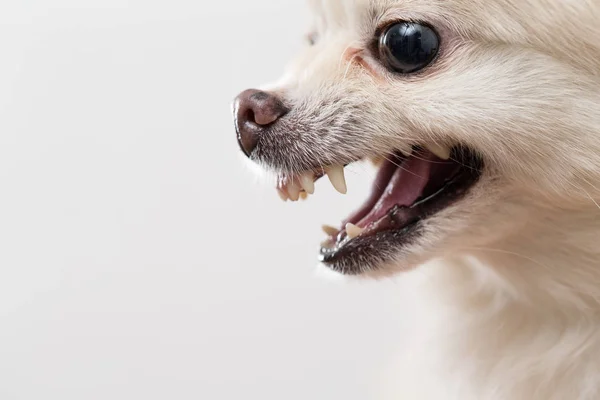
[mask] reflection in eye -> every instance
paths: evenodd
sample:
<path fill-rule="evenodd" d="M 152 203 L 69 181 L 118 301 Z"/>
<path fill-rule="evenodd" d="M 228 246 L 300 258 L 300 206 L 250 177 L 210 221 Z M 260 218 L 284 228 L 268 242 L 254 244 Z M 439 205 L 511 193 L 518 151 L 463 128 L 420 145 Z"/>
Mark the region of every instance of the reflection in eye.
<path fill-rule="evenodd" d="M 438 52 L 439 46 L 439 38 L 436 32 L 431 28 L 425 25 L 409 22 L 402 22 L 391 26 L 380 36 L 379 49 L 381 60 L 391 69 L 400 73 L 409 73 L 417 71 L 425 67 L 433 61 Z"/>

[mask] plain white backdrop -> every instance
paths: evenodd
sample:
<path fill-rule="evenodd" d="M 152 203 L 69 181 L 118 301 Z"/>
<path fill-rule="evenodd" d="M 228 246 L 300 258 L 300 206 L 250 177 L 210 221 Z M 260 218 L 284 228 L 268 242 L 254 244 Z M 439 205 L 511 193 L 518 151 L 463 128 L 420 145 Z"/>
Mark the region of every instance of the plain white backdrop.
<path fill-rule="evenodd" d="M 239 91 L 278 78 L 287 59 L 300 47 L 309 21 L 303 1 L 257 0 L 202 1 L 196 0 L 19 0 L 0 3 L 0 400 L 260 399 L 264 400 L 369 399 L 402 329 L 402 316 L 395 313 L 396 282 L 336 282 L 314 274 L 321 223 L 336 223 L 364 198 L 371 172 L 356 166 L 348 177 L 350 194 L 343 198 L 322 181 L 310 203 L 283 204 L 270 186 L 260 185 L 240 160 L 229 105 Z"/>

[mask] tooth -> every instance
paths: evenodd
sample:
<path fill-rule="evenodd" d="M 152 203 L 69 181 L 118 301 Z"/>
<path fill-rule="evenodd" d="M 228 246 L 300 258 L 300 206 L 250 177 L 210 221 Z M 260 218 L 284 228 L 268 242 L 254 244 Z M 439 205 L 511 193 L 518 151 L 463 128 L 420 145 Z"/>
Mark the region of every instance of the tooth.
<path fill-rule="evenodd" d="M 281 189 L 277 189 L 277 192 L 280 198 L 285 202 L 287 202 L 289 198 L 287 194 Z"/>
<path fill-rule="evenodd" d="M 342 194 L 347 194 L 347 187 L 345 179 L 344 170 L 343 166 L 339 165 L 335 165 L 337 166 L 332 166 L 325 169 L 330 181 L 335 189 Z"/>
<path fill-rule="evenodd" d="M 322 228 L 323 232 L 329 236 L 335 236 L 337 235 L 339 231 L 337 228 L 327 225 L 323 225 Z"/>
<path fill-rule="evenodd" d="M 351 239 L 353 239 L 361 235 L 364 231 L 364 229 L 357 226 L 349 222 L 346 226 L 346 230 L 347 236 Z"/>
<path fill-rule="evenodd" d="M 290 183 L 287 188 L 289 196 L 289 198 L 293 201 L 298 201 L 299 199 L 300 190 L 302 190 L 294 183 Z"/>
<path fill-rule="evenodd" d="M 305 191 L 301 191 L 299 195 L 300 199 L 305 200 L 308 198 L 308 193 Z"/>
<path fill-rule="evenodd" d="M 300 183 L 306 192 L 310 194 L 314 194 L 315 189 L 314 178 L 313 174 L 309 172 L 304 174 L 300 177 Z"/>
<path fill-rule="evenodd" d="M 426 148 L 439 158 L 444 160 L 448 160 L 450 157 L 451 151 L 448 147 L 433 143 L 431 143 L 427 145 L 426 144 Z"/>

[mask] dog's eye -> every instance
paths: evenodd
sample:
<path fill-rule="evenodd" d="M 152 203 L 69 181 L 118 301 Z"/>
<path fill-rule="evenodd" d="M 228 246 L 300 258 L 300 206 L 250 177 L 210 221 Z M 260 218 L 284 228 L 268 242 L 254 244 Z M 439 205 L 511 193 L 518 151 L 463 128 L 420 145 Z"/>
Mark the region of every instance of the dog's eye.
<path fill-rule="evenodd" d="M 392 25 L 383 32 L 379 39 L 379 51 L 382 62 L 389 68 L 400 73 L 409 73 L 417 71 L 423 68 L 432 62 L 438 52 L 439 44 L 439 38 L 435 31 L 427 26 L 416 23 L 406 22 L 403 22 Z"/>

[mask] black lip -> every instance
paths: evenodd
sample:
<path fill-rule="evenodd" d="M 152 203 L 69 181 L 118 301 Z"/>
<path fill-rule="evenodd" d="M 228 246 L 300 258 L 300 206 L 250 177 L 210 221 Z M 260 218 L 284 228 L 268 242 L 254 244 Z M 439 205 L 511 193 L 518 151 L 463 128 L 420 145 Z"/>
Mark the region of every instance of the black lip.
<path fill-rule="evenodd" d="M 320 261 L 333 270 L 348 275 L 358 275 L 368 271 L 373 271 L 401 256 L 404 248 L 417 241 L 422 234 L 424 223 L 428 218 L 464 198 L 478 181 L 482 174 L 483 164 L 481 157 L 471 151 L 463 149 L 454 149 L 452 158 L 459 160 L 463 166 L 458 174 L 432 197 L 418 202 L 409 207 L 402 207 L 396 206 L 389 210 L 386 216 L 375 223 L 380 226 L 370 234 L 362 235 L 349 241 L 342 236 L 334 248 L 322 248 L 320 254 Z"/>
<path fill-rule="evenodd" d="M 374 271 L 378 269 L 383 265 L 394 260 L 402 251 L 407 246 L 413 243 L 420 236 L 422 225 L 418 220 L 400 229 L 380 232 L 372 236 L 360 237 L 353 239 L 340 248 L 332 250 L 322 248 L 319 260 L 329 268 L 339 273 L 346 275 L 359 275 L 369 271 Z"/>

